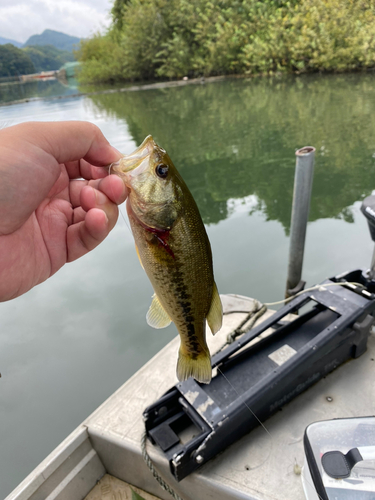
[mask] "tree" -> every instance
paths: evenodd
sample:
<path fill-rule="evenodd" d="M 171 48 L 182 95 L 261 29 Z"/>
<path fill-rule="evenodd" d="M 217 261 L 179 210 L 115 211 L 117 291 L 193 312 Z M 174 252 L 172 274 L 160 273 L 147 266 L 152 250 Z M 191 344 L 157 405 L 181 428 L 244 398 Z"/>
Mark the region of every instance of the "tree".
<path fill-rule="evenodd" d="M 37 72 L 44 71 L 58 70 L 62 66 L 67 62 L 71 62 L 75 60 L 73 53 L 66 51 L 60 50 L 51 45 L 39 46 L 28 46 L 23 49 L 24 53 L 25 51 L 29 57 L 34 65 Z"/>
<path fill-rule="evenodd" d="M 16 47 L 11 44 L 7 44 L 3 45 L 0 45 L 0 77 L 15 76 L 26 74 L 35 73 L 35 68 L 29 56 L 22 50 Z"/>
<path fill-rule="evenodd" d="M 114 27 L 120 30 L 122 29 L 123 23 L 123 18 L 125 7 L 130 1 L 131 0 L 115 0 L 111 11 Z"/>

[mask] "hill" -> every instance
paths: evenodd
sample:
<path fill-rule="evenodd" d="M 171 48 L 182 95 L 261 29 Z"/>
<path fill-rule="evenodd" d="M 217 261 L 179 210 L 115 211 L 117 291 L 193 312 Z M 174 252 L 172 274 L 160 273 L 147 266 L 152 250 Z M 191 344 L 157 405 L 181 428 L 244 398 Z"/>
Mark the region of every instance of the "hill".
<path fill-rule="evenodd" d="M 0 36 L 0 45 L 9 44 L 11 44 L 15 46 L 16 47 L 21 48 L 23 44 L 20 42 L 10 39 L 5 38 Z"/>
<path fill-rule="evenodd" d="M 36 35 L 32 35 L 25 43 L 22 47 L 30 46 L 34 46 L 51 45 L 61 50 L 72 52 L 73 50 L 78 48 L 81 39 L 77 37 L 71 36 L 64 33 L 52 30 L 46 29 L 42 34 Z"/>
<path fill-rule="evenodd" d="M 5 77 L 18 76 L 24 74 L 29 74 L 35 72 L 35 68 L 32 62 L 27 54 L 23 50 L 18 48 L 11 44 L 0 45 L 0 77 Z"/>
<path fill-rule="evenodd" d="M 27 46 L 22 49 L 27 54 L 34 65 L 37 72 L 46 71 L 57 70 L 67 62 L 71 62 L 75 60 L 73 53 L 69 51 L 65 50 L 61 50 L 51 45 L 47 45 L 41 46 L 38 45 L 34 46 Z"/>

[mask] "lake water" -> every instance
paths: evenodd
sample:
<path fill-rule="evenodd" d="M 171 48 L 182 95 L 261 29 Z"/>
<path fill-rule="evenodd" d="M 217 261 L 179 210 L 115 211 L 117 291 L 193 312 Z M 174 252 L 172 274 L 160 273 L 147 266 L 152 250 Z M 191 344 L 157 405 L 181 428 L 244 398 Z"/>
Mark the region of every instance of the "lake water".
<path fill-rule="evenodd" d="M 0 127 L 30 120 L 88 120 L 98 125 L 112 144 L 124 153 L 130 153 L 149 133 L 167 150 L 190 188 L 198 204 L 212 244 L 216 282 L 221 293 L 240 293 L 268 302 L 282 299 L 285 291 L 291 207 L 296 149 L 308 145 L 316 147 L 315 175 L 306 244 L 303 277 L 309 286 L 343 271 L 370 265 L 373 245 L 364 218 L 359 211 L 361 200 L 375 189 L 375 83 L 373 74 L 355 75 L 290 77 L 279 79 L 239 79 L 173 88 L 32 101 L 0 108 Z M 4 497 L 84 419 L 176 334 L 174 325 L 162 330 L 153 330 L 146 325 L 145 317 L 153 290 L 138 262 L 132 237 L 124 219 L 120 217 L 118 224 L 104 243 L 87 256 L 66 266 L 49 280 L 18 299 L 0 305 L 0 498 Z M 41 96 L 76 94 L 77 90 L 54 82 L 41 82 L 32 85 L 0 87 L 0 102 Z"/>

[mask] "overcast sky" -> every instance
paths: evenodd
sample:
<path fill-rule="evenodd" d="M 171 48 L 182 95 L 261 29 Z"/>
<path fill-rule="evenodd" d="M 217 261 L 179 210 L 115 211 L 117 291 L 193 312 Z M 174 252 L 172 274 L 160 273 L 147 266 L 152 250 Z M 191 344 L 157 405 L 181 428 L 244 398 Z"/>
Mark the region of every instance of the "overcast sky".
<path fill-rule="evenodd" d="M 22 42 L 26 41 L 32 34 L 40 34 L 46 29 L 51 29 L 82 38 L 86 37 L 99 30 L 101 31 L 110 24 L 109 13 L 114 0 L 0 0 L 0 36 Z"/>

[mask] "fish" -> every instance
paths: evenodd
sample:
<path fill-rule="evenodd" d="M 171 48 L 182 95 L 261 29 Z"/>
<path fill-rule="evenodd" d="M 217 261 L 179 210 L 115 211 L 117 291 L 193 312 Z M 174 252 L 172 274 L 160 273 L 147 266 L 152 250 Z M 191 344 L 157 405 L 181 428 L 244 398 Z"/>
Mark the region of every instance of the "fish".
<path fill-rule="evenodd" d="M 166 151 L 156 143 L 150 134 L 133 153 L 124 156 L 111 167 L 111 172 L 121 177 L 128 190 L 126 208 L 139 259 L 152 285 L 154 292 L 151 304 L 146 316 L 147 322 L 153 328 L 164 328 L 174 321 L 180 336 L 180 345 L 176 371 L 178 380 L 182 381 L 192 377 L 199 382 L 208 384 L 211 380 L 212 374 L 210 353 L 206 341 L 206 319 L 213 335 L 221 329 L 223 313 L 221 301 L 214 278 L 211 246 L 196 203 L 187 186 Z"/>

